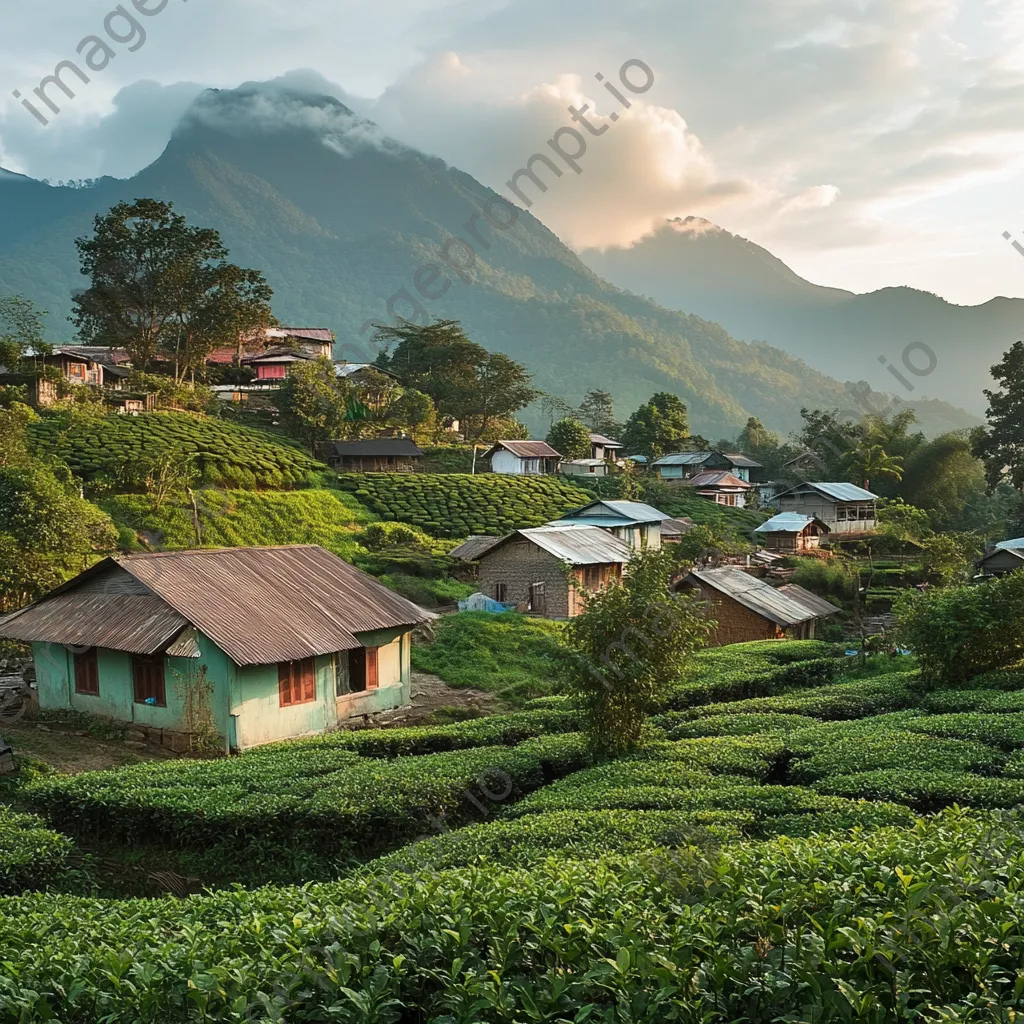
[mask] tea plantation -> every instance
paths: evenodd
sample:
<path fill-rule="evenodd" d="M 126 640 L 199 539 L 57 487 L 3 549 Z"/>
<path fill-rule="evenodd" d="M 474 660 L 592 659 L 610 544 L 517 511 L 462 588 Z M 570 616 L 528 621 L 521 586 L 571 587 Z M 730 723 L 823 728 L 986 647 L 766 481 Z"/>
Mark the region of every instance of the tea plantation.
<path fill-rule="evenodd" d="M 493 474 L 464 475 L 456 474 L 350 474 L 341 477 L 341 486 L 354 492 L 359 499 L 384 520 L 410 523 L 437 537 L 463 538 L 472 534 L 500 535 L 516 529 L 540 526 L 590 502 L 593 496 L 558 477 L 522 477 Z"/>
<path fill-rule="evenodd" d="M 286 441 L 260 431 L 211 418 L 183 413 L 149 413 L 137 416 L 76 416 L 68 423 L 62 415 L 45 415 L 29 426 L 29 436 L 34 447 L 40 454 L 53 455 L 65 461 L 76 475 L 89 482 L 112 479 L 119 465 L 127 461 L 158 457 L 170 451 L 192 457 L 204 483 L 222 487 L 287 488 L 308 484 L 324 466 Z"/>
<path fill-rule="evenodd" d="M 549 695 L 519 712 L 452 725 L 336 734 L 262 748 L 230 760 L 169 762 L 26 782 L 17 801 L 43 818 L 0 819 L 0 872 L 34 844 L 51 854 L 49 870 L 5 885 L 32 891 L 0 899 L 0 1019 L 20 1022 L 347 1022 L 509 1024 L 531 1021 L 657 1024 L 664 1022 L 1012 1022 L 1024 1008 L 1024 829 L 1015 808 L 1024 803 L 1024 701 L 1014 672 L 993 674 L 960 691 L 926 691 L 911 659 L 880 659 L 857 671 L 828 643 L 756 643 L 702 653 L 651 720 L 649 741 L 628 758 L 594 764 L 571 702 Z M 55 827 L 86 851 L 102 836 L 104 855 L 189 867 L 208 884 L 247 883 L 185 899 L 102 899 L 61 873 L 68 846 Z"/>

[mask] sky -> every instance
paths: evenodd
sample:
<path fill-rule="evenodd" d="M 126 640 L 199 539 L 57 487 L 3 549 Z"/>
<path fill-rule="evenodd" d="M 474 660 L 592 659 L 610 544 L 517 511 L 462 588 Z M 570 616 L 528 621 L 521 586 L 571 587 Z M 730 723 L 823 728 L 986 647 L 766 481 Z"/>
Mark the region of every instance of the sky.
<path fill-rule="evenodd" d="M 678 0 L 381 0 L 128 0 L 37 0 L 24 5 L 8 1 L 0 13 L 0 167 L 53 181 L 132 175 L 158 156 L 181 115 L 204 89 L 272 79 L 332 93 L 401 141 L 447 160 L 498 190 L 532 153 L 539 152 L 585 103 L 598 137 L 589 137 L 585 172 L 560 178 L 531 211 L 578 251 L 633 244 L 674 217 L 701 216 L 766 247 L 813 282 L 862 291 L 903 284 L 937 293 L 954 302 L 974 305 L 998 295 L 1024 296 L 1024 234 L 1024 9 L 1021 0 Z M 45 127 L 20 104 L 59 61 L 92 59 L 88 85 L 66 72 L 74 100 L 50 90 L 61 109 Z M 650 68 L 650 87 L 640 94 L 625 91 L 619 69 L 632 60 Z M 611 83 L 632 101 L 628 111 L 606 91 Z M 635 63 L 626 74 L 646 85 Z"/>

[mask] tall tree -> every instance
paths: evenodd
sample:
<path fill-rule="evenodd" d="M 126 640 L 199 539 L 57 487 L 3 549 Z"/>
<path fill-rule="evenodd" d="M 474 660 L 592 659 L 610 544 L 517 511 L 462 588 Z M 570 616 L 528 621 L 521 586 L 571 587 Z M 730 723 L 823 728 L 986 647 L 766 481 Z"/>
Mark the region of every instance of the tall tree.
<path fill-rule="evenodd" d="M 559 421 L 553 425 L 546 438 L 547 442 L 567 460 L 585 459 L 591 456 L 592 448 L 589 429 L 579 420 L 567 418 Z"/>
<path fill-rule="evenodd" d="M 591 389 L 586 394 L 579 408 L 579 419 L 589 427 L 591 431 L 613 438 L 620 430 L 615 418 L 613 397 L 609 391 L 598 389 Z"/>
<path fill-rule="evenodd" d="M 903 477 L 903 462 L 900 458 L 888 455 L 881 445 L 871 443 L 870 439 L 865 439 L 847 452 L 847 464 L 851 473 L 856 474 L 865 489 L 870 489 L 872 482 L 880 477 L 888 477 L 898 482 Z"/>
<path fill-rule="evenodd" d="M 1024 490 L 1024 342 L 1018 341 L 1005 354 L 1000 363 L 992 367 L 992 375 L 1001 387 L 997 391 L 985 390 L 989 404 L 987 412 L 988 428 L 978 433 L 974 442 L 973 452 L 985 463 L 987 481 L 991 490 L 1006 479 L 1019 491 Z"/>
<path fill-rule="evenodd" d="M 630 454 L 642 454 L 653 460 L 686 447 L 690 439 L 686 405 L 674 394 L 661 392 L 654 395 L 649 402 L 639 407 L 630 417 L 623 430 L 622 440 Z"/>
<path fill-rule="evenodd" d="M 21 360 L 29 351 L 40 353 L 49 347 L 44 343 L 43 327 L 43 317 L 47 314 L 37 309 L 28 299 L 21 295 L 0 298 L 0 364 L 9 369 L 16 369 Z"/>
<path fill-rule="evenodd" d="M 349 425 L 356 417 L 353 412 L 351 384 L 338 378 L 332 361 L 324 357 L 317 360 L 298 363 L 282 384 L 278 400 L 286 422 L 296 434 L 305 440 L 314 454 L 319 443 L 344 437 L 349 432 Z"/>
<path fill-rule="evenodd" d="M 88 288 L 74 298 L 74 321 L 83 343 L 126 348 L 136 368 L 145 371 L 162 351 L 174 360 L 180 374 L 183 364 L 194 369 L 216 344 L 234 343 L 236 327 L 250 318 L 262 323 L 268 318 L 271 291 L 260 273 L 231 265 L 217 230 L 193 227 L 167 203 L 153 199 L 139 199 L 132 203 L 119 203 L 107 215 L 95 217 L 93 236 L 76 239 L 83 275 L 91 280 Z"/>
<path fill-rule="evenodd" d="M 524 365 L 501 353 L 488 353 L 477 367 L 474 378 L 462 400 L 462 412 L 463 430 L 467 440 L 475 441 L 486 437 L 495 422 L 512 419 L 516 413 L 537 399 L 540 393 L 532 384 L 532 376 Z"/>

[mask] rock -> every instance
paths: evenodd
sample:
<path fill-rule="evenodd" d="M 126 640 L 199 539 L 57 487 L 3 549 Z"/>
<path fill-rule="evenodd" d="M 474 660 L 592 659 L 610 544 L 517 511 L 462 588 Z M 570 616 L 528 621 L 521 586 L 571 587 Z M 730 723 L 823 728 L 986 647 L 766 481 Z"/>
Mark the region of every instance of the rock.
<path fill-rule="evenodd" d="M 146 732 L 136 729 L 127 729 L 124 734 L 124 738 L 125 742 L 131 741 L 134 742 L 145 742 L 147 738 Z"/>
<path fill-rule="evenodd" d="M 136 748 L 143 748 L 147 746 L 146 741 L 130 740 L 125 739 L 123 742 L 125 746 Z"/>
<path fill-rule="evenodd" d="M 37 731 L 49 732 L 51 731 L 49 727 L 45 725 L 41 724 L 37 724 L 36 727 Z"/>

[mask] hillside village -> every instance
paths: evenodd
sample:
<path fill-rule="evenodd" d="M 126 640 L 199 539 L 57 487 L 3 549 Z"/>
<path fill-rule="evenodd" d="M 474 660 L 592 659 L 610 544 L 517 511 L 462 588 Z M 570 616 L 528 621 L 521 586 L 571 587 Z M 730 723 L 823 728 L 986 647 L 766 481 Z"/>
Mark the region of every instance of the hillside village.
<path fill-rule="evenodd" d="M 41 312 L 21 295 L 0 296 L 0 913 L 5 931 L 0 1019 L 86 1021 L 892 1020 L 918 1006 L 920 1020 L 1004 1020 L 1020 993 L 1019 828 L 1012 810 L 1024 803 L 1024 523 L 1016 421 L 994 397 L 987 427 L 926 437 L 907 409 L 850 418 L 833 409 L 802 409 L 803 428 L 784 438 L 754 416 L 713 438 L 678 395 L 660 390 L 631 412 L 616 406 L 615 382 L 571 396 L 542 393 L 530 368 L 449 320 L 377 324 L 373 360 L 350 361 L 331 327 L 281 324 L 262 272 L 235 266 L 218 240 L 153 199 L 102 215 L 78 245 L 89 286 L 74 298 L 79 345 L 47 342 Z M 129 241 L 146 226 L 166 248 L 141 300 Z M 1019 345 L 995 371 L 1003 396 L 1020 397 Z"/>

